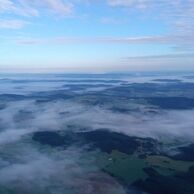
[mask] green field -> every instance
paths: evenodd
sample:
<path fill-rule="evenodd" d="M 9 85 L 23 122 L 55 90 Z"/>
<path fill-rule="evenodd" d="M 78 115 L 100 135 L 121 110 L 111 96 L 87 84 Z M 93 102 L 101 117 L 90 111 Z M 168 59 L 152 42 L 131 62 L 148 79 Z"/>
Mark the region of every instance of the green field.
<path fill-rule="evenodd" d="M 139 179 L 144 180 L 149 176 L 145 173 L 144 168 L 152 167 L 153 168 L 160 174 L 166 176 L 175 174 L 177 172 L 187 172 L 189 168 L 189 167 L 194 166 L 194 162 L 180 161 L 176 161 L 164 156 L 160 156 L 156 155 L 147 156 L 145 159 L 139 158 L 137 154 L 132 155 L 128 155 L 115 150 L 110 154 L 104 153 L 100 154 L 100 156 L 97 160 L 98 164 L 104 171 L 128 184 L 131 184 Z"/>

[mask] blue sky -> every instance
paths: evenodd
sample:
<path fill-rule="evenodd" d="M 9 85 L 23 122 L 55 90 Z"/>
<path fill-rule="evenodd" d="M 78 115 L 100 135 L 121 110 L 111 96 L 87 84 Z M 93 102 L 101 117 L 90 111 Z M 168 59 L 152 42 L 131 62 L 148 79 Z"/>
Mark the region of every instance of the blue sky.
<path fill-rule="evenodd" d="M 170 70 L 178 71 L 181 70 L 194 70 L 194 0 L 178 0 L 174 1 L 168 0 L 74 0 L 0 0 L 0 71 L 16 72 L 14 71 L 23 72 L 82 72 L 137 71 Z"/>

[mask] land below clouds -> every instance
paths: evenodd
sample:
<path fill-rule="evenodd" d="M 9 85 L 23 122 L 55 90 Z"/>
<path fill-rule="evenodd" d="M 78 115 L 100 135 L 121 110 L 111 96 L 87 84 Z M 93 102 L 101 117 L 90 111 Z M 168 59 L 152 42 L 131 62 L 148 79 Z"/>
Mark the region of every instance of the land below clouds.
<path fill-rule="evenodd" d="M 28 80 L 20 77 L 16 79 L 0 79 L 0 86 L 4 92 L 0 94 L 0 173 L 0 193 L 22 193 L 39 194 L 49 193 L 60 194 L 64 192 L 69 193 L 112 193 L 116 194 L 142 192 L 157 194 L 170 193 L 193 193 L 193 170 L 194 134 L 193 130 L 194 86 L 191 77 L 176 75 L 171 78 L 162 76 L 145 76 L 145 82 L 142 82 L 143 78 L 136 77 L 138 82 L 131 82 L 127 76 L 102 76 L 76 77 L 66 79 L 64 75 L 51 78 L 32 78 Z M 98 190 L 99 185 L 104 185 L 104 190 Z M 6 85 L 9 89 L 6 93 Z"/>

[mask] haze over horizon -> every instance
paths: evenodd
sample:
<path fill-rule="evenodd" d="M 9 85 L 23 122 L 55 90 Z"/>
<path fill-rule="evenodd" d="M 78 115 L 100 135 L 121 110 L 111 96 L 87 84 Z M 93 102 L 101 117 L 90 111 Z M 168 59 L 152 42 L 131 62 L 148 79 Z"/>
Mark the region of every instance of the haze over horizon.
<path fill-rule="evenodd" d="M 184 70 L 189 71 L 194 69 L 194 0 L 178 0 L 174 1 L 166 0 L 107 0 L 103 1 L 81 0 L 44 0 L 40 1 L 36 0 L 0 0 L 0 71 L 3 72 L 93 72 L 104 72 L 147 71 L 180 71 Z"/>

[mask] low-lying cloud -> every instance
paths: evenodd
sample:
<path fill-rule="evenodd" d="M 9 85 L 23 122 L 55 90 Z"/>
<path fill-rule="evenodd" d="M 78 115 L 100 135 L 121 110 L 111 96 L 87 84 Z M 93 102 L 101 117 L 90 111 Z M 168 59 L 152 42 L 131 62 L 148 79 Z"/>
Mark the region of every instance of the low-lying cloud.
<path fill-rule="evenodd" d="M 168 145 L 168 143 L 176 143 L 180 145 L 193 142 L 194 136 L 193 128 L 194 128 L 193 118 L 194 110 L 161 110 L 155 107 L 151 107 L 156 111 L 154 113 L 147 111 L 149 107 L 145 104 L 140 111 L 132 111 L 128 113 L 123 113 L 115 112 L 102 105 L 91 105 L 83 102 L 75 98 L 65 99 L 57 98 L 53 100 L 39 101 L 35 99 L 26 99 L 15 101 L 4 101 L 5 105 L 0 110 L 0 188 L 12 190 L 18 193 L 28 193 L 32 194 L 43 193 L 55 194 L 72 193 L 81 193 L 85 194 L 98 193 L 119 193 L 124 194 L 125 190 L 115 179 L 104 173 L 98 168 L 92 156 L 98 153 L 95 151 L 86 151 L 84 147 L 80 148 L 74 146 L 67 149 L 54 148 L 33 142 L 32 137 L 34 132 L 43 131 L 58 131 L 63 132 L 71 130 L 75 132 L 80 131 L 104 129 L 125 134 L 131 136 L 144 137 L 150 137 L 158 140 Z M 103 185 L 101 188 L 95 185 Z"/>

